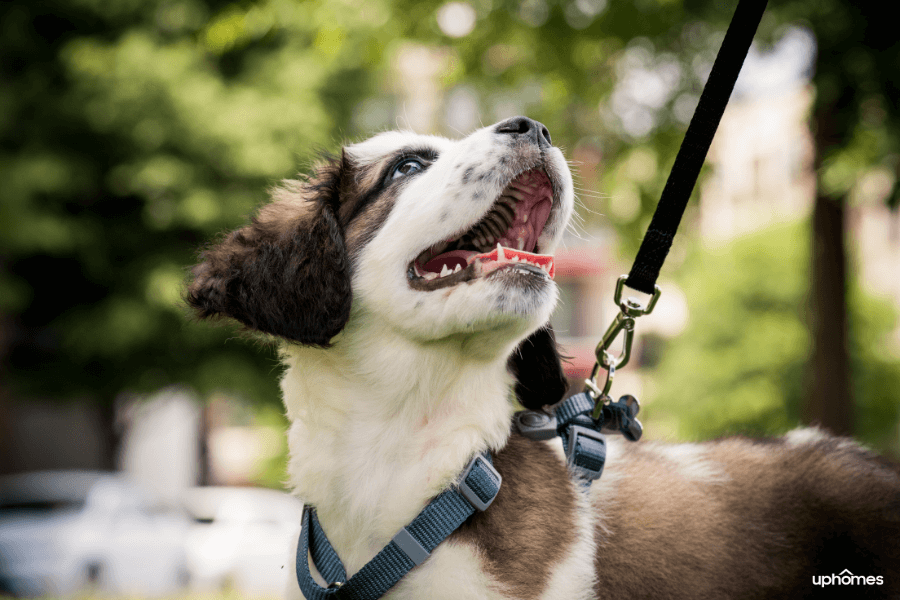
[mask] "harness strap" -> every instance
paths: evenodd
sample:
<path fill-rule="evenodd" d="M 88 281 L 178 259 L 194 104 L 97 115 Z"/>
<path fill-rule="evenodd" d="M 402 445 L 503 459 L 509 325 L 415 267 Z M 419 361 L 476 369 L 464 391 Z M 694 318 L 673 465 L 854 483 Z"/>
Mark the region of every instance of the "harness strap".
<path fill-rule="evenodd" d="M 313 507 L 304 506 L 300 540 L 298 544 L 296 568 L 299 585 L 307 600 L 377 600 L 414 567 L 424 562 L 435 548 L 477 510 L 483 511 L 492 503 L 500 489 L 502 478 L 493 466 L 490 455 L 485 453 L 475 456 L 463 472 L 458 483 L 435 497 L 412 522 L 398 532 L 391 541 L 370 561 L 348 580 L 346 570 L 321 527 Z M 307 555 L 329 586 L 323 589 L 311 576 Z"/>
<path fill-rule="evenodd" d="M 731 21 L 678 153 L 656 209 L 625 284 L 633 289 L 652 295 L 658 275 L 667 255 L 715 133 L 767 4 L 767 0 L 740 0 Z"/>

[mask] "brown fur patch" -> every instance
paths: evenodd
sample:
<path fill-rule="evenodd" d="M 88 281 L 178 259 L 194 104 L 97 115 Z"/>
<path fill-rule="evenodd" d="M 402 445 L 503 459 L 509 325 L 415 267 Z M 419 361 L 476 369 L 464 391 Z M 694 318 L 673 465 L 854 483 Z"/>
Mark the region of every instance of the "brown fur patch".
<path fill-rule="evenodd" d="M 747 440 L 731 439 L 704 444 L 708 460 L 718 465 L 729 476 L 727 481 L 704 483 L 682 477 L 657 452 L 650 452 L 638 445 L 626 447 L 619 460 L 625 473 L 617 482 L 617 499 L 605 506 L 604 527 L 598 530 L 597 559 L 598 595 L 605 598 L 790 598 L 823 595 L 833 592 L 890 598 L 900 598 L 900 477 L 850 441 L 834 440 L 793 448 L 783 444 L 756 444 Z M 814 587 L 811 577 L 839 573 L 845 568 L 857 575 L 885 576 L 885 585 L 841 590 Z"/>
<path fill-rule="evenodd" d="M 501 488 L 493 504 L 484 513 L 477 513 L 448 539 L 473 544 L 483 555 L 487 572 L 506 587 L 515 598 L 528 599 L 540 597 L 553 571 L 565 557 L 575 540 L 576 530 L 575 488 L 558 456 L 548 446 L 513 433 L 506 447 L 494 457 L 494 466 L 503 478 Z"/>
<path fill-rule="evenodd" d="M 329 159 L 320 164 L 310 180 L 286 180 L 272 191 L 273 202 L 263 206 L 248 225 L 230 233 L 219 243 L 205 250 L 189 284 L 186 299 L 202 318 L 217 316 L 232 317 L 251 329 L 303 343 L 324 346 L 342 329 L 348 317 L 352 299 L 350 284 L 353 258 L 360 247 L 369 241 L 390 213 L 396 195 L 383 192 L 380 187 L 359 188 L 357 181 L 380 180 L 367 172 L 379 169 L 376 165 L 359 169 L 343 154 L 340 159 Z"/>

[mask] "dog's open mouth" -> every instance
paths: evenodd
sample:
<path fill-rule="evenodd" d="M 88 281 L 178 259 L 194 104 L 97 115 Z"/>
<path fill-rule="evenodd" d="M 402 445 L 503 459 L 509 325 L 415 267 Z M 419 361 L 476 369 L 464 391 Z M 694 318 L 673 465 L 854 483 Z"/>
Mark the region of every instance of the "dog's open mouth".
<path fill-rule="evenodd" d="M 505 188 L 488 213 L 460 237 L 438 243 L 425 250 L 409 265 L 408 276 L 411 287 L 425 291 L 433 290 L 484 277 L 502 268 L 515 268 L 533 274 L 552 278 L 554 274 L 553 256 L 538 254 L 537 241 L 551 213 L 553 192 L 549 177 L 541 168 L 521 173 Z"/>

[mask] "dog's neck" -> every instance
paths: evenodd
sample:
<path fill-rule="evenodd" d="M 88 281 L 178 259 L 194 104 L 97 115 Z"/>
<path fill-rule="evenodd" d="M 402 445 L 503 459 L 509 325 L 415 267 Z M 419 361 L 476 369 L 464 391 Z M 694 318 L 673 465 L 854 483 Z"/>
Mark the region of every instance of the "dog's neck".
<path fill-rule="evenodd" d="M 411 340 L 375 320 L 367 320 L 369 330 L 363 331 L 350 324 L 329 349 L 290 346 L 283 353 L 287 367 L 282 385 L 291 427 L 289 434 L 291 483 L 300 499 L 316 507 L 324 529 L 349 570 L 356 571 L 388 542 L 393 535 L 417 515 L 427 501 L 449 486 L 476 452 L 503 447 L 508 437 L 513 407 L 510 399 L 512 379 L 506 369 L 506 359 L 516 341 L 500 342 L 505 336 L 461 336 L 426 343 Z"/>

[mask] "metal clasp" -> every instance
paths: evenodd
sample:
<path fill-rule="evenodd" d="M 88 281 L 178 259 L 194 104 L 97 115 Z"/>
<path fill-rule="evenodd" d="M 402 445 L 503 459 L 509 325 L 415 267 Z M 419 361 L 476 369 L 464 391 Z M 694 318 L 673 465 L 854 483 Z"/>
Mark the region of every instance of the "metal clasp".
<path fill-rule="evenodd" d="M 621 309 L 601 339 L 595 351 L 596 361 L 589 379 L 585 381 L 585 390 L 596 402 L 592 417 L 598 420 L 604 402 L 610 398 L 608 396 L 616 369 L 624 367 L 630 361 L 634 334 L 635 318 L 652 313 L 662 292 L 658 286 L 654 286 L 654 291 L 646 306 L 642 305 L 639 300 L 629 297 L 623 300 L 622 296 L 628 275 L 623 275 L 618 278 L 614 296 L 614 301 Z M 623 331 L 623 351 L 617 357 L 609 352 L 609 348 Z M 602 391 L 597 384 L 596 379 L 601 367 L 607 370 L 607 379 Z"/>

